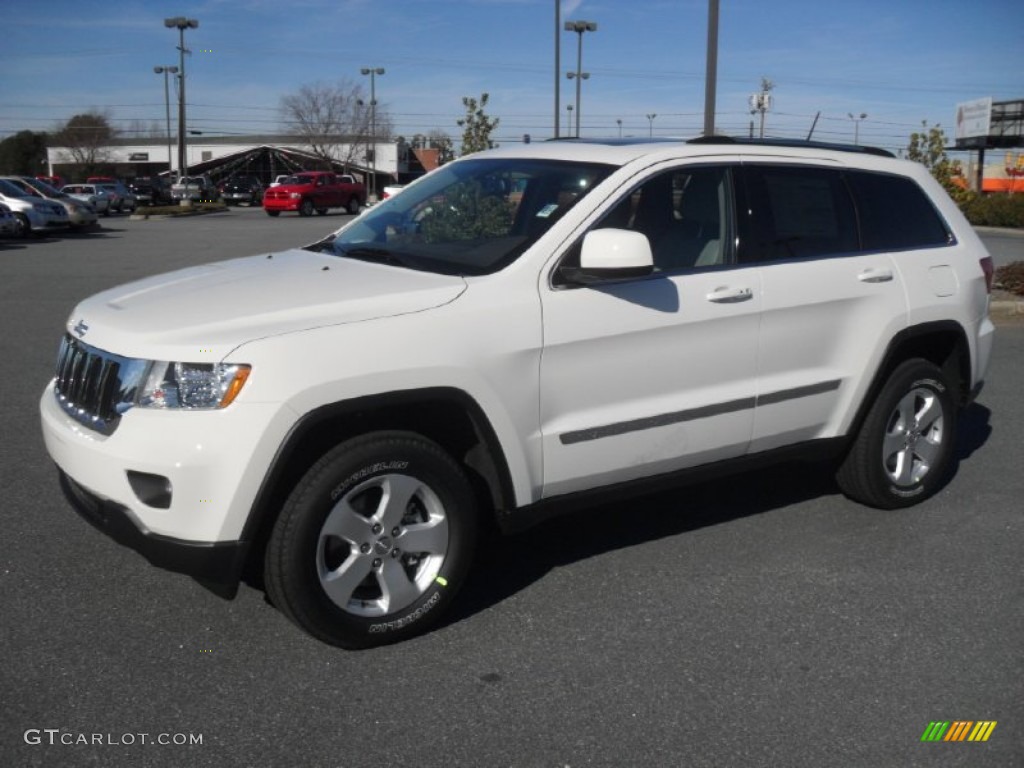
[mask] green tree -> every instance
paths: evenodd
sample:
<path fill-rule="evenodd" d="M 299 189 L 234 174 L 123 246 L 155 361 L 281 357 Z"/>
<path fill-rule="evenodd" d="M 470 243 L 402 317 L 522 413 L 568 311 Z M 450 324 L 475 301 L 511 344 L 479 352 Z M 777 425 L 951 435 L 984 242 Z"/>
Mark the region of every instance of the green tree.
<path fill-rule="evenodd" d="M 0 173 L 35 176 L 45 169 L 46 157 L 47 137 L 46 133 L 37 133 L 26 130 L 0 141 Z"/>
<path fill-rule="evenodd" d="M 492 148 L 496 146 L 491 140 L 491 134 L 500 122 L 500 118 L 491 118 L 484 111 L 489 99 L 489 93 L 483 93 L 479 100 L 471 97 L 463 97 L 462 101 L 466 111 L 466 116 L 456 122 L 463 129 L 462 146 L 461 150 L 464 155 Z"/>
<path fill-rule="evenodd" d="M 926 121 L 922 121 L 922 131 L 911 134 L 907 150 L 907 158 L 923 164 L 942 185 L 953 200 L 960 204 L 964 202 L 971 196 L 963 184 L 962 166 L 959 160 L 949 160 L 945 149 L 947 138 L 941 126 L 937 124 L 929 128 Z"/>

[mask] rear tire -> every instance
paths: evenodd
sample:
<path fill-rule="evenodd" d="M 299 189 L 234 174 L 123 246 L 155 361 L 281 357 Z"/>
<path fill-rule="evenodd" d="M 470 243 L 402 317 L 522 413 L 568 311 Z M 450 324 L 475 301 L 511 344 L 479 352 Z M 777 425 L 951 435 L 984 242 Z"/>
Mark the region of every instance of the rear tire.
<path fill-rule="evenodd" d="M 326 643 L 352 649 L 393 643 L 424 631 L 442 617 L 465 578 L 473 556 L 477 534 L 477 515 L 471 486 L 460 466 L 434 442 L 410 432 L 369 432 L 338 445 L 315 464 L 292 491 L 274 527 L 265 554 L 265 584 L 270 601 L 304 631 Z"/>
<path fill-rule="evenodd" d="M 847 456 L 838 470 L 837 481 L 842 491 L 850 498 L 875 508 L 894 509 L 911 506 L 929 498 L 944 485 L 951 470 L 958 414 L 952 388 L 941 369 L 924 359 L 910 359 L 897 366 L 879 393 L 861 427 Z"/>

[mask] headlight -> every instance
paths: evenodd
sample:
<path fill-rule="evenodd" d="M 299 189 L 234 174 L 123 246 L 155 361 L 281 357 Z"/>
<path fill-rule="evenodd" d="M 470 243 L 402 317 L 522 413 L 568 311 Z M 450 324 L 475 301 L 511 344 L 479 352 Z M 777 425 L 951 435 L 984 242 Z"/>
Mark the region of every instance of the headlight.
<path fill-rule="evenodd" d="M 235 399 L 245 384 L 251 369 L 249 365 L 234 364 L 191 363 L 155 361 L 150 366 L 136 401 L 138 406 L 152 408 L 208 409 L 224 408 Z"/>
<path fill-rule="evenodd" d="M 289 197 L 293 199 L 299 199 L 302 197 L 301 193 L 293 192 L 289 194 Z"/>

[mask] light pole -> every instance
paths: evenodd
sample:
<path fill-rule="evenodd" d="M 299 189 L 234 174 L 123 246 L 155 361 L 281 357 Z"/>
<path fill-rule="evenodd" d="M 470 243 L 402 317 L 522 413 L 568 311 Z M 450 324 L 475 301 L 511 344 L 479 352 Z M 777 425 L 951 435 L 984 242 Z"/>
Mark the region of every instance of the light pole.
<path fill-rule="evenodd" d="M 369 196 L 370 202 L 376 202 L 376 125 L 375 121 L 376 115 L 375 80 L 376 76 L 385 74 L 385 69 L 380 67 L 374 68 L 365 67 L 360 69 L 361 74 L 370 76 L 371 82 L 371 97 L 370 101 L 371 119 L 371 141 L 372 147 L 370 151 L 371 167 L 371 179 Z"/>
<path fill-rule="evenodd" d="M 554 0 L 554 11 L 555 15 L 554 24 L 554 138 L 559 139 L 560 113 L 560 88 L 561 66 L 560 60 L 561 8 L 561 0 Z"/>
<path fill-rule="evenodd" d="M 567 115 L 567 119 L 566 136 L 570 138 L 572 137 L 572 119 L 573 104 L 566 104 Z"/>
<path fill-rule="evenodd" d="M 618 126 L 618 133 L 620 140 L 622 137 L 622 119 L 617 119 L 616 122 Z"/>
<path fill-rule="evenodd" d="M 164 74 L 166 123 L 168 158 L 168 173 L 169 179 L 173 168 L 172 155 L 172 145 L 170 121 L 169 90 L 169 75 L 178 73 L 178 67 L 174 66 L 155 66 L 153 69 L 155 74 Z"/>
<path fill-rule="evenodd" d="M 858 117 L 851 113 L 848 113 L 848 117 L 854 122 L 855 126 L 855 137 L 854 144 L 859 146 L 859 122 L 863 120 L 867 117 L 868 114 L 861 112 Z"/>
<path fill-rule="evenodd" d="M 584 75 L 582 71 L 582 39 L 585 32 L 597 32 L 597 22 L 579 20 L 577 21 L 566 21 L 564 27 L 565 31 L 576 32 L 578 36 L 577 65 L 575 74 L 576 84 L 575 102 L 576 120 L 576 138 L 580 137 L 580 118 L 581 80 L 589 78 L 589 74 Z"/>
<path fill-rule="evenodd" d="M 657 115 L 656 113 L 649 113 L 645 116 L 649 121 L 649 138 L 653 138 L 653 122 Z"/>
<path fill-rule="evenodd" d="M 179 33 L 179 92 L 178 153 L 178 162 L 179 180 L 187 174 L 187 166 L 185 140 L 186 110 L 186 90 L 185 59 L 186 48 L 184 42 L 184 31 L 189 28 L 196 29 L 199 25 L 198 20 L 184 17 L 165 18 L 164 23 L 166 28 L 177 28 Z"/>
<path fill-rule="evenodd" d="M 575 137 L 580 138 L 580 115 L 579 102 L 580 80 L 586 80 L 590 78 L 590 73 L 584 72 L 577 73 L 575 72 L 568 72 L 567 77 L 570 81 L 575 79 L 577 81 L 576 116 Z"/>

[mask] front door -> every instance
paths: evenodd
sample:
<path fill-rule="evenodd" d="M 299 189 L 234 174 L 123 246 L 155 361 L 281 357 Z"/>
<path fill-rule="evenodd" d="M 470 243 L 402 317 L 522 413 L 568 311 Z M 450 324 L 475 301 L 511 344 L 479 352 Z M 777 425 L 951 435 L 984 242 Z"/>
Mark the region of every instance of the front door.
<path fill-rule="evenodd" d="M 757 267 L 735 263 L 733 173 L 729 165 L 663 168 L 648 175 L 595 226 L 640 230 L 650 241 L 656 270 L 650 277 L 583 288 L 562 283 L 557 268 L 542 288 L 544 343 L 541 365 L 541 425 L 544 449 L 544 496 L 548 497 L 595 486 L 643 477 L 744 454 L 751 438 L 755 402 L 759 314 L 762 300 Z M 578 244 L 562 258 L 565 264 L 578 257 Z"/>

